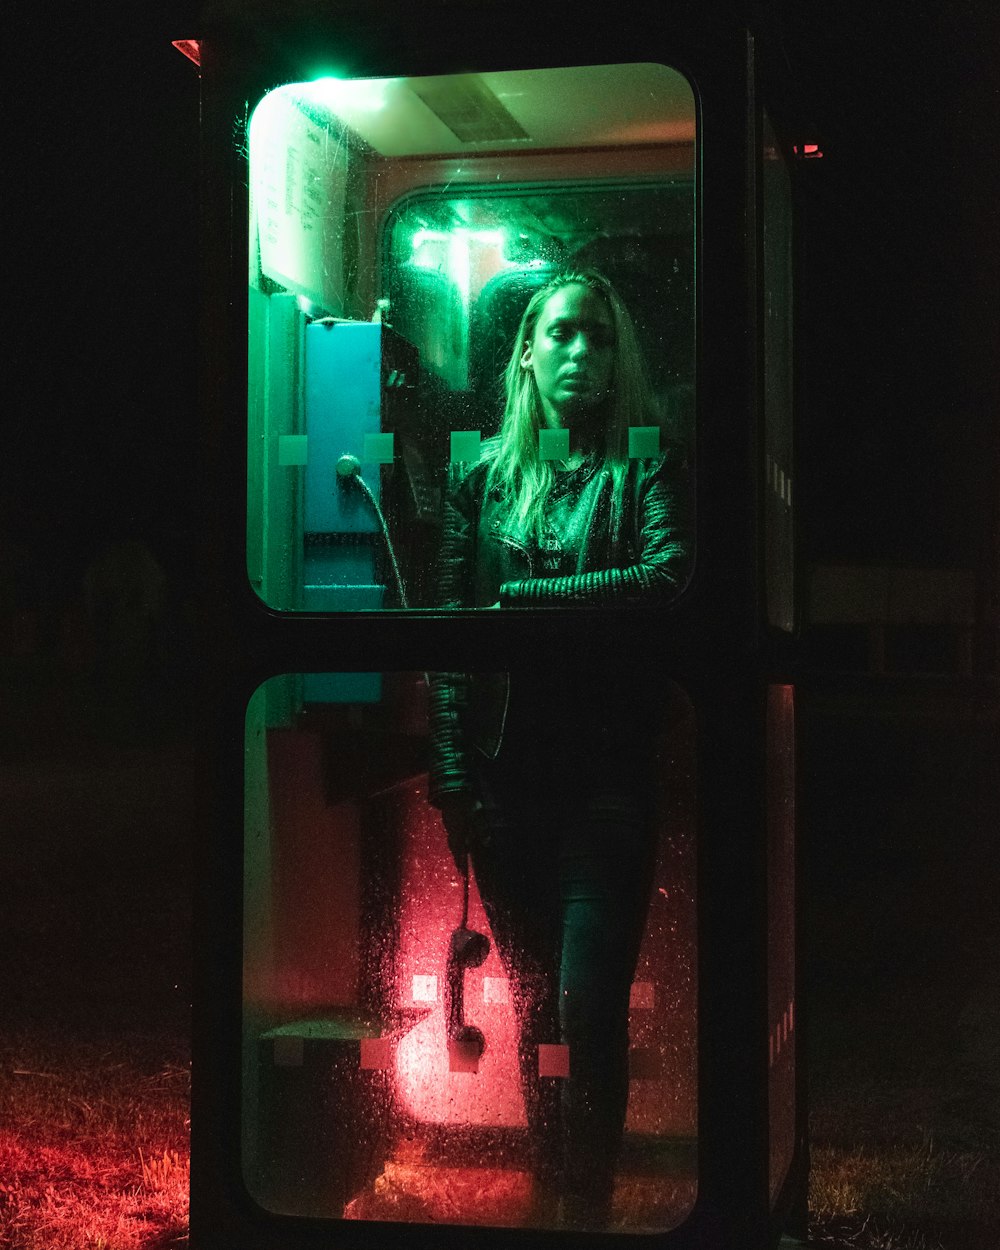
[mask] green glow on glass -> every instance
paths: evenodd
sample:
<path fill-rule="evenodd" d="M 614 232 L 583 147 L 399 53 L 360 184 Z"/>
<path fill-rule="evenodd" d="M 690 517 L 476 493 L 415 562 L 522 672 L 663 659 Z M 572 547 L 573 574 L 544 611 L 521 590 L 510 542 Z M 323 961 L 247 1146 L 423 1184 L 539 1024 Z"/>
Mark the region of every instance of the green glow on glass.
<path fill-rule="evenodd" d="M 487 246 L 503 247 L 506 240 L 505 231 L 498 229 L 474 230 L 464 227 L 456 227 L 449 231 L 421 228 L 414 232 L 411 243 L 413 263 L 419 263 L 418 254 L 425 245 L 431 243 L 448 243 L 456 238 L 477 242 Z"/>
<path fill-rule="evenodd" d="M 470 254 L 468 241 L 462 234 L 454 232 L 448 242 L 447 263 L 446 267 L 452 281 L 458 289 L 461 295 L 463 308 L 468 309 L 469 305 L 470 283 Z"/>
<path fill-rule="evenodd" d="M 473 229 L 466 227 L 455 227 L 448 231 L 424 228 L 416 230 L 412 236 L 410 263 L 415 266 L 440 272 L 446 275 L 460 293 L 464 305 L 468 305 L 473 264 L 472 259 L 475 246 L 497 248 L 502 252 L 507 237 L 502 229 Z M 509 267 L 513 263 L 502 257 L 502 265 Z"/>
<path fill-rule="evenodd" d="M 452 431 L 450 435 L 450 463 L 478 463 L 481 452 L 481 433 L 477 430 L 472 431 Z"/>
<path fill-rule="evenodd" d="M 446 242 L 449 237 L 448 232 L 422 228 L 415 232 L 411 241 L 411 262 L 418 265 L 426 265 L 427 245 L 432 244 L 440 245 Z"/>
<path fill-rule="evenodd" d="M 639 426 L 628 428 L 628 452 L 629 458 L 653 458 L 659 455 L 660 447 L 660 429 L 656 426 Z"/>
<path fill-rule="evenodd" d="M 541 460 L 563 460 L 568 458 L 570 453 L 569 430 L 565 428 L 544 428 L 539 431 L 539 451 Z"/>
<path fill-rule="evenodd" d="M 362 458 L 366 464 L 392 464 L 394 456 L 394 434 L 390 432 L 382 432 L 378 433 L 365 433 L 364 438 Z"/>
<path fill-rule="evenodd" d="M 308 462 L 308 436 L 280 434 L 278 438 L 278 460 L 279 466 L 305 466 Z"/>

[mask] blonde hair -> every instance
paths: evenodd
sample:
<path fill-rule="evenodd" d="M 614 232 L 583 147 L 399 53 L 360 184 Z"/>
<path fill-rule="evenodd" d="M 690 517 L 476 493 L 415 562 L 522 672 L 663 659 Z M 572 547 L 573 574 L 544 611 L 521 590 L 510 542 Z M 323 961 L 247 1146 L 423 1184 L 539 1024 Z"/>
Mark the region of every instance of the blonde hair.
<path fill-rule="evenodd" d="M 551 461 L 540 459 L 539 432 L 544 426 L 543 408 L 533 372 L 521 366 L 526 343 L 530 343 L 547 301 L 559 288 L 581 284 L 601 297 L 608 308 L 613 328 L 613 358 L 609 395 L 604 404 L 605 420 L 598 438 L 597 455 L 612 478 L 612 533 L 618 529 L 623 486 L 628 464 L 628 426 L 660 424 L 631 316 L 609 281 L 595 270 L 563 270 L 532 296 L 522 317 L 509 362 L 504 373 L 505 407 L 487 476 L 486 491 L 497 490 L 509 501 L 511 525 L 522 538 L 541 538 L 545 503 L 556 478 Z"/>

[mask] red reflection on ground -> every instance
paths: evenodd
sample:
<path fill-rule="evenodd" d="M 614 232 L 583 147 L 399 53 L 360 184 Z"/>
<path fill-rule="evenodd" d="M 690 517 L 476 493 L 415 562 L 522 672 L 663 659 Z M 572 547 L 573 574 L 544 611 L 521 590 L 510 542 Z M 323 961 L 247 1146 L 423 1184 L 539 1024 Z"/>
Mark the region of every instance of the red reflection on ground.
<path fill-rule="evenodd" d="M 526 1172 L 499 1168 L 429 1166 L 421 1163 L 390 1161 L 371 1188 L 348 1204 L 344 1217 L 350 1219 L 371 1219 L 421 1223 L 459 1223 L 498 1227 L 515 1227 L 525 1224 L 531 1195 L 531 1178 Z"/>
<path fill-rule="evenodd" d="M 143 1152 L 112 1129 L 67 1141 L 57 1140 L 69 1130 L 55 1115 L 28 1125 L 25 1132 L 0 1131 L 0 1245 L 31 1250 L 70 1250 L 75 1247 L 106 1246 L 121 1250 L 141 1250 L 145 1247 L 186 1244 L 190 1165 L 187 1151 Z M 135 1115 L 136 1101 L 119 1107 L 116 1090 L 102 1114 Z M 70 1105 L 67 1088 L 61 1083 L 55 1087 Z"/>
<path fill-rule="evenodd" d="M 532 1207 L 532 1178 L 524 1171 L 495 1167 L 449 1167 L 399 1159 L 388 1162 L 373 1186 L 350 1202 L 344 1210 L 345 1219 L 437 1224 L 448 1223 L 495 1227 L 537 1226 L 537 1216 Z M 659 1232 L 677 1225 L 694 1204 L 697 1184 L 691 1171 L 675 1176 L 624 1176 L 617 1180 L 609 1229 L 616 1232 Z"/>

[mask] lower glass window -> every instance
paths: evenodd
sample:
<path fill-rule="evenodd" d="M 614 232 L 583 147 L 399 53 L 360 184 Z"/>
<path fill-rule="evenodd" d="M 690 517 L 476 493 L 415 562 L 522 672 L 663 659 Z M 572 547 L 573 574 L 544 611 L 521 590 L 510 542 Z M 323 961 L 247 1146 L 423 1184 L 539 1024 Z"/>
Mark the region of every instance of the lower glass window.
<path fill-rule="evenodd" d="M 696 1197 L 695 719 L 685 693 L 669 683 L 647 700 L 639 730 L 624 741 L 607 706 L 590 716 L 554 700 L 543 679 L 519 674 L 325 673 L 280 675 L 259 686 L 246 709 L 242 1166 L 251 1197 L 273 1213 L 334 1219 L 660 1231 L 680 1225 Z M 464 760 L 441 720 L 460 694 Z M 555 732 L 572 715 L 577 735 L 570 749 L 560 748 Z M 500 743 L 490 740 L 489 710 L 503 709 Z"/>

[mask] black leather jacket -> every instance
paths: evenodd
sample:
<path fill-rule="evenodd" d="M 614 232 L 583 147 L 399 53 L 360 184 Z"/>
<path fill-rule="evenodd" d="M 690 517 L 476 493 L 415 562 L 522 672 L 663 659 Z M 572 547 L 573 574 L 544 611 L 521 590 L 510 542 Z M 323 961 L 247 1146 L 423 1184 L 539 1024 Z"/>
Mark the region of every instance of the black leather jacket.
<path fill-rule="evenodd" d="M 651 604 L 671 599 L 685 586 L 692 558 L 687 518 L 686 464 L 678 448 L 670 448 L 658 458 L 630 461 L 623 485 L 619 525 L 612 527 L 613 481 L 609 470 L 591 461 L 559 476 L 546 508 L 547 530 L 543 543 L 529 545 L 511 533 L 504 499 L 495 490 L 485 494 L 488 461 L 453 468 L 445 503 L 439 574 L 439 602 L 445 607 L 488 607 L 499 602 L 502 609 L 535 606 Z M 512 700 L 510 679 L 506 673 L 439 673 L 432 676 L 430 696 L 430 801 L 439 805 L 444 795 L 471 789 L 471 752 L 496 759 L 504 742 Z M 610 691 L 581 693 L 606 710 Z"/>

